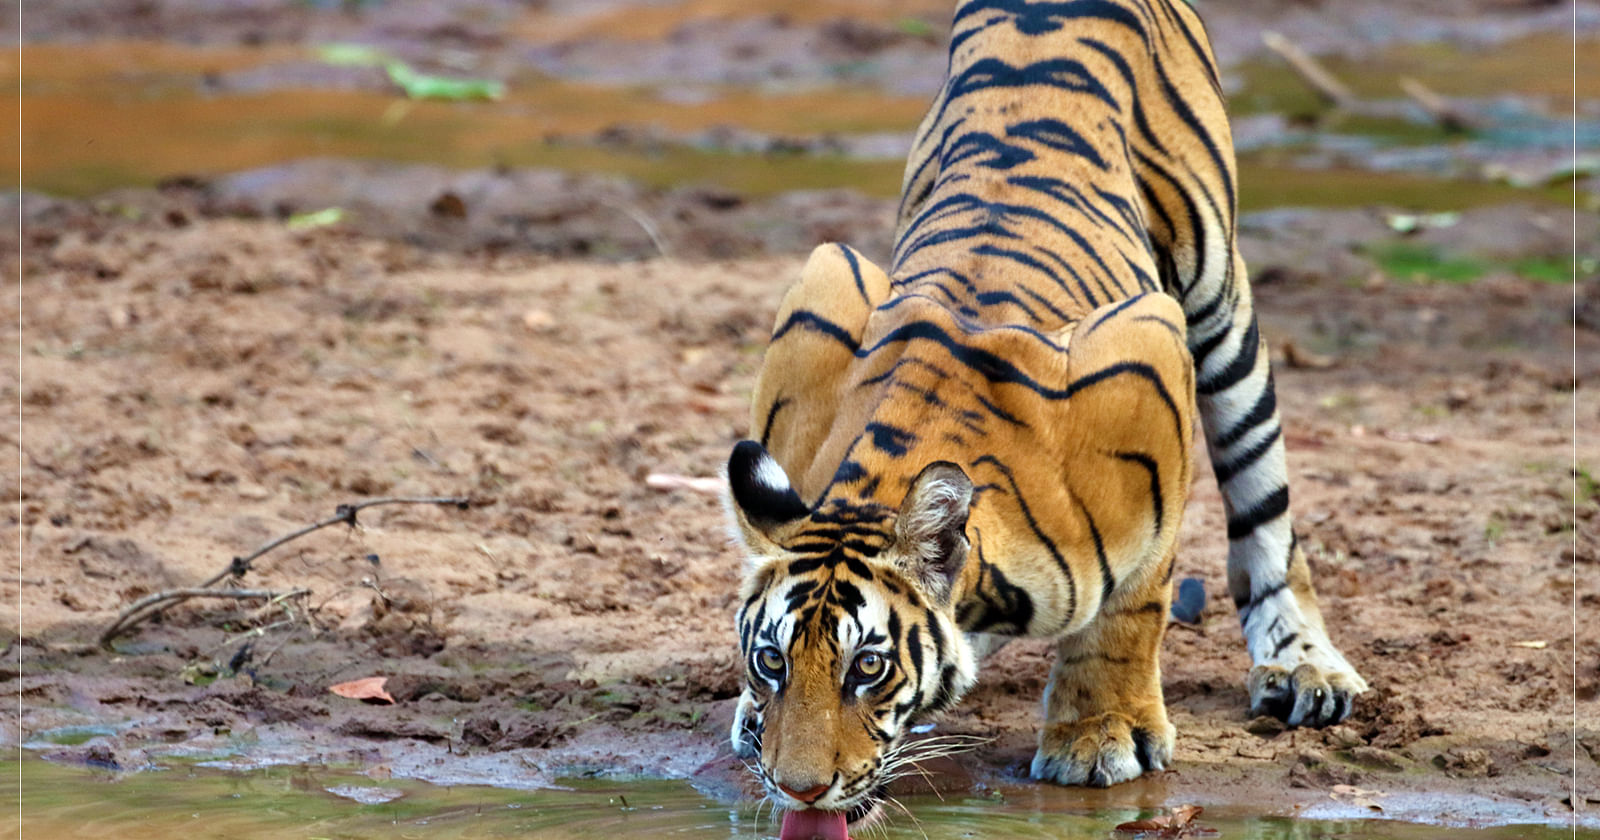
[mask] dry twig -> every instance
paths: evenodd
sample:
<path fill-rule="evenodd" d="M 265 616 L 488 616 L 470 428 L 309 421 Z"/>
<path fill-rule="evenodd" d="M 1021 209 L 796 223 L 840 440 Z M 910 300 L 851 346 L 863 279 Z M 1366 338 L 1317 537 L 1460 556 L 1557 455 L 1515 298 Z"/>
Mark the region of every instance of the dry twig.
<path fill-rule="evenodd" d="M 1357 101 L 1353 93 L 1315 59 L 1296 44 L 1277 32 L 1268 31 L 1262 33 L 1262 41 L 1267 47 L 1280 56 L 1328 103 L 1338 108 L 1351 108 Z"/>
<path fill-rule="evenodd" d="M 307 588 L 288 591 L 230 589 L 222 590 L 199 587 L 192 587 L 161 591 L 145 597 L 126 608 L 112 624 L 103 631 L 98 640 L 102 647 L 109 648 L 111 641 L 124 630 L 153 616 L 173 604 L 196 598 L 207 598 L 241 600 L 262 599 L 272 601 L 309 594 Z"/>
<path fill-rule="evenodd" d="M 1402 77 L 1399 82 L 1401 89 L 1428 114 L 1441 127 L 1448 131 L 1457 132 L 1467 131 L 1475 127 L 1477 121 L 1416 79 L 1408 77 Z"/>
<path fill-rule="evenodd" d="M 1261 34 L 1264 45 L 1281 57 L 1320 98 L 1334 108 L 1348 113 L 1390 118 L 1402 116 L 1403 112 L 1393 107 L 1395 103 L 1363 101 L 1322 64 L 1298 45 L 1279 33 L 1269 31 Z M 1481 127 L 1481 121 L 1450 102 L 1415 79 L 1402 76 L 1397 83 L 1405 95 L 1419 106 L 1439 126 L 1447 131 L 1462 132 Z"/>
<path fill-rule="evenodd" d="M 249 589 L 213 589 L 214 585 L 226 579 L 241 580 L 254 561 L 270 551 L 298 538 L 335 524 L 357 525 L 357 513 L 366 508 L 382 505 L 405 504 L 453 505 L 460 509 L 466 509 L 470 501 L 464 497 L 388 497 L 338 505 L 333 516 L 271 540 L 247 555 L 232 558 L 227 567 L 198 586 L 166 590 L 145 597 L 126 607 L 99 636 L 98 645 L 107 650 L 115 638 L 132 627 L 153 617 L 173 605 L 195 598 L 210 598 L 240 600 L 262 599 L 268 601 L 264 608 L 280 604 L 285 600 L 310 594 L 308 589 L 296 589 L 285 592 Z"/>
<path fill-rule="evenodd" d="M 200 585 L 207 588 L 228 577 L 242 578 L 254 560 L 276 548 L 293 540 L 334 524 L 345 523 L 353 527 L 357 525 L 356 513 L 363 509 L 381 505 L 404 504 L 423 504 L 454 505 L 460 509 L 467 509 L 469 499 L 462 497 L 390 497 L 337 505 L 334 516 L 271 540 L 246 556 L 233 558 L 228 567 Z"/>

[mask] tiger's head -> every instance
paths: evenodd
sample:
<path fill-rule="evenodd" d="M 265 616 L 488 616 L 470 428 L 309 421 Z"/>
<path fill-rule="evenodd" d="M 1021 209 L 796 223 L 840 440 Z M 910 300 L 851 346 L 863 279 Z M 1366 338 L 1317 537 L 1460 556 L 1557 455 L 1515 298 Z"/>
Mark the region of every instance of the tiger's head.
<path fill-rule="evenodd" d="M 969 551 L 965 530 L 973 484 L 960 467 L 946 461 L 929 464 L 912 482 L 898 510 L 878 504 L 823 503 L 813 511 L 802 502 L 782 467 L 760 444 L 745 440 L 734 449 L 728 468 L 732 524 L 748 558 L 737 627 L 746 676 L 731 732 L 735 752 L 757 771 L 770 799 L 782 809 L 843 813 L 852 825 L 873 820 L 884 785 L 909 770 L 903 738 L 920 717 L 953 704 L 973 684 L 975 654 L 953 616 L 952 593 Z"/>

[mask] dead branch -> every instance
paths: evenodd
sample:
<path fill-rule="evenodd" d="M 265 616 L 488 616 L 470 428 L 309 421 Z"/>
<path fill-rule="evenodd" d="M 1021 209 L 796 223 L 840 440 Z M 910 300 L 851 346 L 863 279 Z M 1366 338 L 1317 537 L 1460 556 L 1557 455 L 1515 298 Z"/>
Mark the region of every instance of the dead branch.
<path fill-rule="evenodd" d="M 466 497 L 387 497 L 337 505 L 333 516 L 271 540 L 247 555 L 232 558 L 227 567 L 198 586 L 162 591 L 143 598 L 128 606 L 99 636 L 98 643 L 102 649 L 109 649 L 113 639 L 130 628 L 153 617 L 174 604 L 194 598 L 217 598 L 238 600 L 265 599 L 269 608 L 289 598 L 308 595 L 310 590 L 297 589 L 286 592 L 240 589 L 212 589 L 214 585 L 228 578 L 241 580 L 256 559 L 289 542 L 326 527 L 341 523 L 354 527 L 358 524 L 357 513 L 369 507 L 398 504 L 419 504 L 452 505 L 464 510 L 470 503 Z"/>
<path fill-rule="evenodd" d="M 469 506 L 469 500 L 464 497 L 391 497 L 338 505 L 333 516 L 272 540 L 245 556 L 233 558 L 228 567 L 201 584 L 202 587 L 209 587 L 228 577 L 242 578 L 254 560 L 276 548 L 293 540 L 334 524 L 345 523 L 353 527 L 357 525 L 356 513 L 363 509 L 381 505 L 404 504 L 422 504 L 453 505 L 464 510 Z"/>
<path fill-rule="evenodd" d="M 1402 77 L 1399 82 L 1403 91 L 1427 113 L 1440 126 L 1448 131 L 1461 132 L 1475 128 L 1476 121 L 1469 115 L 1457 108 L 1444 98 L 1414 78 Z"/>
<path fill-rule="evenodd" d="M 1326 101 L 1335 107 L 1349 109 L 1356 105 L 1357 100 L 1353 93 L 1318 61 L 1296 44 L 1277 32 L 1267 31 L 1261 35 L 1264 45 L 1286 60 L 1308 85 Z"/>
<path fill-rule="evenodd" d="M 109 648 L 112 640 L 124 630 L 153 616 L 157 613 L 177 603 L 196 598 L 208 598 L 242 600 L 261 599 L 273 601 L 309 594 L 309 589 L 299 589 L 287 591 L 233 589 L 221 590 L 200 587 L 192 587 L 161 591 L 145 597 L 126 608 L 112 624 L 103 631 L 98 640 L 101 648 Z"/>
<path fill-rule="evenodd" d="M 1297 44 L 1279 33 L 1268 31 L 1261 34 L 1264 45 L 1281 57 L 1320 98 L 1334 108 L 1348 113 L 1391 118 L 1402 115 L 1391 102 L 1361 100 L 1330 71 Z M 1405 95 L 1418 105 L 1439 126 L 1447 131 L 1460 132 L 1481 128 L 1480 120 L 1465 112 L 1415 79 L 1402 76 L 1398 82 Z"/>

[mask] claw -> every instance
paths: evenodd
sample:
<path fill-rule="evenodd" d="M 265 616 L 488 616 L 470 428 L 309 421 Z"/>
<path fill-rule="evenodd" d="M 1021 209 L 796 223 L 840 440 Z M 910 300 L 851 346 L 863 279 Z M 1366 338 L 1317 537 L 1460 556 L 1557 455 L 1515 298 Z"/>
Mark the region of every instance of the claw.
<path fill-rule="evenodd" d="M 1292 674 L 1277 666 L 1265 665 L 1252 669 L 1249 680 L 1252 714 L 1272 716 L 1284 721 L 1291 727 L 1325 727 L 1339 722 L 1347 716 L 1351 708 L 1350 698 L 1358 690 L 1348 686 L 1343 675 L 1335 671 L 1326 675 L 1314 665 L 1305 663 L 1297 667 Z"/>
<path fill-rule="evenodd" d="M 1041 732 L 1041 744 L 1031 766 L 1031 777 L 1060 784 L 1105 787 L 1133 779 L 1148 771 L 1164 769 L 1171 753 L 1173 733 L 1171 725 L 1160 720 L 1166 731 L 1154 731 L 1143 725 L 1135 725 L 1126 715 L 1107 713 L 1071 723 L 1050 725 Z"/>

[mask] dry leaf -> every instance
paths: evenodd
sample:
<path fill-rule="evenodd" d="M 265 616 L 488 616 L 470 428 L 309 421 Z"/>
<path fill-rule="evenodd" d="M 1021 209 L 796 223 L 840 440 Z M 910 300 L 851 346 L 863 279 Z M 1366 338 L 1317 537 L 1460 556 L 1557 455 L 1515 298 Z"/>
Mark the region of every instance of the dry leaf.
<path fill-rule="evenodd" d="M 1402 442 L 1412 442 L 1430 445 L 1437 445 L 1445 440 L 1443 435 L 1428 432 L 1418 433 L 1384 430 L 1379 433 L 1386 439 Z"/>
<path fill-rule="evenodd" d="M 383 689 L 387 679 L 387 677 L 370 677 L 329 686 L 329 690 L 336 695 L 365 702 L 395 704 L 395 698 Z"/>
<path fill-rule="evenodd" d="M 1375 799 L 1389 795 L 1385 792 L 1363 789 L 1352 785 L 1338 784 L 1332 787 L 1329 797 L 1337 801 L 1363 807 L 1382 814 L 1383 808 L 1376 803 Z"/>
<path fill-rule="evenodd" d="M 1300 348 L 1291 341 L 1286 341 L 1281 345 L 1288 367 L 1299 369 L 1320 370 L 1333 368 L 1339 363 L 1336 357 L 1316 353 Z"/>
<path fill-rule="evenodd" d="M 687 490 L 714 495 L 720 494 L 726 486 L 721 478 L 709 477 L 695 477 L 672 474 L 648 474 L 645 480 L 646 486 L 660 490 Z"/>
<path fill-rule="evenodd" d="M 1194 819 L 1204 810 L 1199 806 L 1185 805 L 1173 809 L 1167 813 L 1146 819 L 1123 823 L 1115 827 L 1115 831 L 1145 836 L 1153 836 L 1162 840 L 1174 840 L 1178 838 L 1215 836 L 1217 832 L 1213 829 L 1193 824 Z"/>

